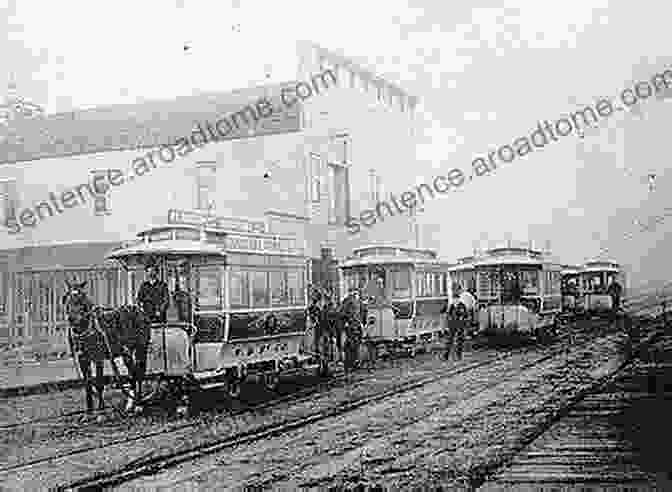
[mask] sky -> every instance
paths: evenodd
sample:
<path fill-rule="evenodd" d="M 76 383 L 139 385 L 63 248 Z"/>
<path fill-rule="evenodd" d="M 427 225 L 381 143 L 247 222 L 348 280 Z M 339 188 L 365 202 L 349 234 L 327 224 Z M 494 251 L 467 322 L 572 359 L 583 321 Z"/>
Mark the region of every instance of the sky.
<path fill-rule="evenodd" d="M 672 66 L 667 37 L 672 6 L 664 2 L 637 3 L 616 1 L 512 2 L 487 1 L 455 2 L 422 1 L 330 2 L 221 1 L 185 0 L 92 2 L 27 0 L 0 3 L 0 28 L 7 38 L 0 37 L 0 88 L 13 76 L 21 95 L 53 112 L 171 97 L 200 92 L 223 91 L 255 84 L 295 79 L 297 68 L 295 41 L 306 39 L 356 60 L 421 99 L 416 131 L 417 162 L 381 168 L 386 190 L 401 192 L 456 166 L 467 170 L 474 158 L 532 132 L 539 120 L 553 120 L 604 97 L 617 95 L 622 89 Z M 649 98 L 636 113 L 615 114 L 583 139 L 571 135 L 474 181 L 457 193 L 429 202 L 419 220 L 441 246 L 440 253 L 449 259 L 470 254 L 478 240 L 550 240 L 555 256 L 568 263 L 581 263 L 607 249 L 608 255 L 625 266 L 632 284 L 672 279 L 672 262 L 668 257 L 672 217 L 649 232 L 636 232 L 635 218 L 643 222 L 672 204 L 665 199 L 672 189 L 666 134 L 670 118 L 670 103 Z M 656 174 L 653 191 L 648 187 L 648 174 Z"/>

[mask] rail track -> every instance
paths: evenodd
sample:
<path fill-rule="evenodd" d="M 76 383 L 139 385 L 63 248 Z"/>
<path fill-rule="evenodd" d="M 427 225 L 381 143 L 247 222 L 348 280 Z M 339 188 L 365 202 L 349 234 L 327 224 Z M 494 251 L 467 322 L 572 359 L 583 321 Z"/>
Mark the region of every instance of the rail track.
<path fill-rule="evenodd" d="M 672 371 L 672 336 L 664 330 L 659 330 L 642 343 L 650 346 L 648 352 L 658 353 L 650 360 L 637 361 L 626 366 L 559 414 L 546 428 L 506 465 L 490 477 L 481 490 L 523 489 L 530 490 L 542 487 L 593 486 L 610 487 L 627 484 L 632 490 L 641 488 L 649 490 L 654 482 L 660 490 L 670 490 L 672 486 L 672 475 L 666 455 L 659 453 L 654 443 L 669 440 L 668 414 L 672 409 L 672 386 L 669 382 Z"/>
<path fill-rule="evenodd" d="M 493 358 L 445 371 L 426 379 L 404 384 L 383 392 L 354 400 L 345 404 L 296 420 L 273 425 L 250 431 L 215 442 L 197 446 L 192 449 L 163 455 L 128 464 L 118 471 L 96 475 L 73 483 L 61 488 L 63 490 L 117 485 L 142 476 L 150 475 L 184 462 L 238 445 L 260 440 L 270 436 L 277 435 L 325 419 L 352 411 L 362 406 L 412 390 L 439 380 L 506 359 L 516 354 L 532 349 L 526 348 L 500 353 Z M 0 473 L 14 472 L 38 466 L 43 463 L 67 458 L 92 451 L 137 442 L 200 425 L 196 422 L 181 424 L 165 429 L 130 438 L 120 439 L 98 446 L 84 448 L 1 469 Z M 330 380 L 307 386 L 298 392 L 294 392 L 257 405 L 251 405 L 231 413 L 229 418 L 275 406 L 287 401 L 298 402 L 311 399 L 320 389 L 337 385 L 344 381 L 344 376 L 340 375 Z M 30 420 L 2 427 L 7 429 L 31 424 L 48 422 L 57 419 L 81 415 L 83 410 L 57 416 Z M 526 365 L 529 367 L 541 363 L 567 349 L 564 345 Z M 608 323 L 593 323 L 588 326 L 595 327 Z"/>
<path fill-rule="evenodd" d="M 269 425 L 196 446 L 186 450 L 176 451 L 129 464 L 116 471 L 97 474 L 91 477 L 75 481 L 57 490 L 99 490 L 106 487 L 113 487 L 144 476 L 150 476 L 172 467 L 243 444 L 247 444 L 286 433 L 320 421 L 345 414 L 365 406 L 430 384 L 477 368 L 496 364 L 517 354 L 533 351 L 534 347 L 525 347 L 500 353 L 490 359 L 446 370 L 422 380 L 405 383 L 373 395 L 355 399 L 301 418 Z M 525 370 L 540 364 L 564 352 L 567 347 L 562 346 L 549 348 L 548 352 L 523 365 L 519 370 Z M 483 388 L 478 392 L 487 391 L 502 381 L 496 381 Z M 589 344 L 592 340 L 592 336 L 586 333 L 584 343 Z"/>

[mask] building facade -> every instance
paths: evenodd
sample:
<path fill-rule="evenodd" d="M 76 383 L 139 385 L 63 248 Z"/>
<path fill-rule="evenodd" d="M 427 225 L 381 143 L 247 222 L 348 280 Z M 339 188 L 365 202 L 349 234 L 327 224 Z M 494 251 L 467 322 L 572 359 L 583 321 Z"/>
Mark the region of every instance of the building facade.
<path fill-rule="evenodd" d="M 169 209 L 254 221 L 262 220 L 270 232 L 293 235 L 305 244 L 315 263 L 313 274 L 315 282 L 330 284 L 336 259 L 347 255 L 353 248 L 374 242 L 412 243 L 415 238 L 407 217 L 394 217 L 358 234 L 349 233 L 345 222 L 379 199 L 384 178 L 414 159 L 413 124 L 418 100 L 386 80 L 346 58 L 311 43 L 301 43 L 297 50 L 298 68 L 297 80 L 223 93 L 179 97 L 169 101 L 150 101 L 135 105 L 111 106 L 53 115 L 12 113 L 12 100 L 8 101 L 9 112 L 0 131 L 0 341 L 62 336 L 63 312 L 58 300 L 66 275 L 92 278 L 97 302 L 110 305 L 125 301 L 123 279 L 103 264 L 104 254 L 149 225 L 166 222 Z M 264 98 L 275 110 L 265 117 L 257 103 Z M 225 118 L 228 133 L 215 124 Z M 116 175 L 115 186 L 104 180 Z"/>

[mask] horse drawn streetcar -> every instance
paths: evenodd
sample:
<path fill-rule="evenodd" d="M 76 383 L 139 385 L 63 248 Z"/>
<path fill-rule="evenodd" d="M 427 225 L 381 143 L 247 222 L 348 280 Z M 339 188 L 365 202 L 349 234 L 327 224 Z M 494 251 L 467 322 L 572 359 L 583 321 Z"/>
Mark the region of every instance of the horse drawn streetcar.
<path fill-rule="evenodd" d="M 619 264 L 612 261 L 604 260 L 587 261 L 583 267 L 580 274 L 581 282 L 582 300 L 583 302 L 582 309 L 586 316 L 591 317 L 610 318 L 613 313 L 614 304 L 610 289 L 614 283 L 625 284 L 624 276 Z"/>
<path fill-rule="evenodd" d="M 357 290 L 362 291 L 368 299 L 364 335 L 367 344 L 375 350 L 389 353 L 400 350 L 414 355 L 418 351 L 427 351 L 445 334 L 445 318 L 442 312 L 451 298 L 451 289 L 447 263 L 440 261 L 433 250 L 388 246 L 368 246 L 356 249 L 350 257 L 341 262 L 339 266 L 341 286 L 342 291 Z"/>
<path fill-rule="evenodd" d="M 308 260 L 292 236 L 281 236 L 258 230 L 233 230 L 216 220 L 207 224 L 181 223 L 178 217 L 169 217 L 169 225 L 150 228 L 139 233 L 139 240 L 108 253 L 107 259 L 119 262 L 129 274 L 129 289 L 137 289 L 147 265 L 153 265 L 170 291 L 170 304 L 163 321 L 151 324 L 151 338 L 147 358 L 147 375 L 149 379 L 183 383 L 198 388 L 224 387 L 232 398 L 239 395 L 242 382 L 248 377 L 260 378 L 270 390 L 276 387 L 282 372 L 303 367 L 314 360 L 314 356 L 305 351 L 308 268 Z"/>
<path fill-rule="evenodd" d="M 472 264 L 478 278 L 477 293 L 479 308 L 479 333 L 498 337 L 503 336 L 520 335 L 546 341 L 556 330 L 556 322 L 561 310 L 561 266 L 549 261 L 542 252 L 527 248 L 506 247 L 489 250 L 486 254 L 476 259 Z"/>

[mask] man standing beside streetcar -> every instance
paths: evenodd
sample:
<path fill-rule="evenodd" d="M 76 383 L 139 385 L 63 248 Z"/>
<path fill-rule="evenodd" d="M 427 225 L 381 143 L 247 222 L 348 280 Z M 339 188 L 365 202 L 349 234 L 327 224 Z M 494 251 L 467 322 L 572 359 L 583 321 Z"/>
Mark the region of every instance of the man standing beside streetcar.
<path fill-rule="evenodd" d="M 341 323 L 346 336 L 344 366 L 345 370 L 349 371 L 355 368 L 357 361 L 357 357 L 363 333 L 361 324 L 362 306 L 359 297 L 359 292 L 356 290 L 351 290 L 346 298 L 343 300 L 340 311 L 341 315 Z"/>

